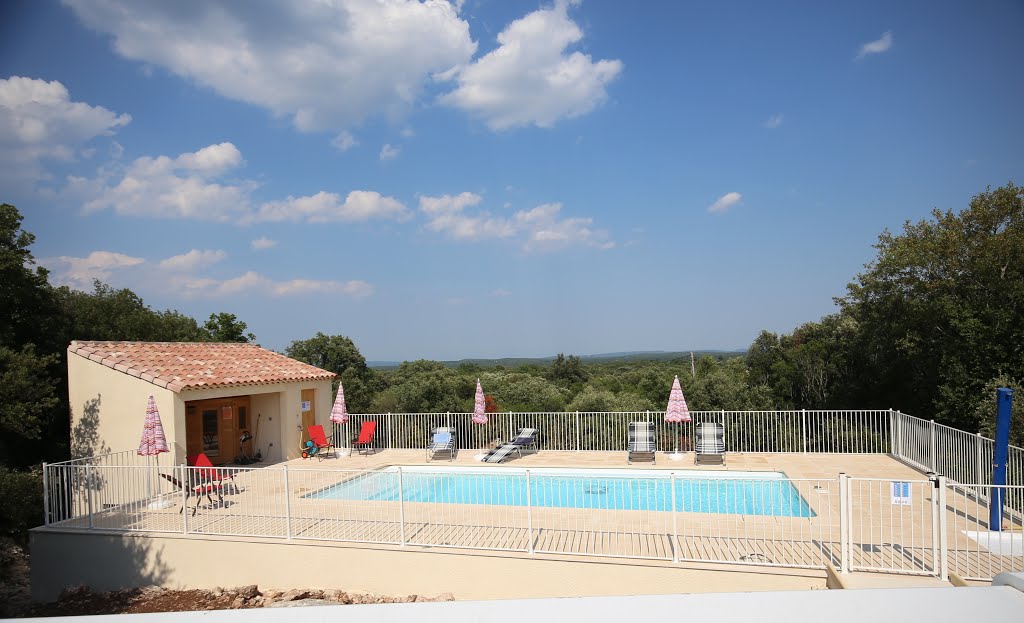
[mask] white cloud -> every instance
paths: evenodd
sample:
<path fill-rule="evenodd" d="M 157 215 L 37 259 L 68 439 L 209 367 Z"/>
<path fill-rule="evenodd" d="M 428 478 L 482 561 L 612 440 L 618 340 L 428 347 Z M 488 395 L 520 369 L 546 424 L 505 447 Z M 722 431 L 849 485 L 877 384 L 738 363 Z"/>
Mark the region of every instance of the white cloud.
<path fill-rule="evenodd" d="M 457 195 L 445 195 L 437 197 L 421 196 L 419 200 L 421 211 L 432 216 L 460 212 L 466 208 L 478 205 L 484 199 L 480 195 L 469 192 L 464 192 Z"/>
<path fill-rule="evenodd" d="M 232 143 L 220 143 L 172 158 L 165 156 L 139 158 L 127 166 L 116 165 L 101 171 L 96 178 L 69 177 L 64 196 L 82 201 L 86 212 L 110 209 L 121 215 L 189 219 L 248 224 L 261 222 L 300 221 L 319 223 L 335 221 L 349 222 L 382 219 L 401 221 L 411 217 L 411 212 L 398 200 L 372 191 L 358 190 L 349 192 L 343 201 L 338 194 L 320 191 L 315 194 L 265 202 L 254 208 L 252 194 L 260 185 L 255 181 L 227 176 L 244 163 L 242 155 Z"/>
<path fill-rule="evenodd" d="M 467 22 L 459 18 L 456 7 L 442 0 L 359 0 L 242 3 L 225 0 L 190 3 L 125 0 L 65 0 L 88 27 L 112 35 L 115 51 L 124 57 L 156 65 L 210 88 L 225 97 L 261 106 L 278 115 L 289 116 L 300 131 L 340 130 L 352 127 L 373 114 L 392 117 L 404 114 L 416 100 L 429 76 L 469 62 L 476 49 Z"/>
<path fill-rule="evenodd" d="M 402 221 L 411 217 L 411 212 L 399 201 L 393 197 L 383 196 L 376 192 L 359 190 L 350 192 L 343 202 L 338 194 L 321 191 L 314 195 L 301 197 L 289 197 L 284 200 L 268 202 L 261 205 L 255 213 L 246 217 L 244 223 L 289 221 L 298 222 L 321 223 L 338 221 L 345 222 L 365 221 L 375 219 Z"/>
<path fill-rule="evenodd" d="M 777 128 L 781 126 L 784 120 L 784 114 L 775 114 L 768 118 L 763 124 L 764 128 L 773 129 Z"/>
<path fill-rule="evenodd" d="M 138 266 L 145 263 L 144 259 L 115 252 L 103 251 L 94 251 L 85 257 L 60 256 L 51 260 L 41 260 L 42 263 L 51 267 L 58 282 L 81 290 L 90 290 L 94 280 L 107 281 L 115 271 Z"/>
<path fill-rule="evenodd" d="M 251 241 L 251 248 L 254 250 L 263 250 L 271 248 L 277 245 L 279 243 L 277 241 L 270 239 L 265 236 L 262 236 L 259 238 Z"/>
<path fill-rule="evenodd" d="M 562 119 L 577 117 L 588 113 L 607 99 L 606 85 L 621 72 L 623 66 L 620 60 L 592 60 L 590 56 L 577 51 L 570 52 L 566 49 L 583 39 L 583 31 L 567 15 L 570 0 L 557 0 L 554 7 L 537 10 L 509 24 L 498 36 L 499 47 L 468 65 L 438 76 L 439 79 L 455 79 L 458 87 L 440 98 L 442 102 L 465 110 L 482 118 L 491 129 L 500 130 L 531 125 L 550 127 Z"/>
<path fill-rule="evenodd" d="M 170 257 L 159 262 L 159 268 L 169 271 L 182 272 L 194 272 L 199 269 L 208 267 L 223 260 L 228 255 L 222 250 L 201 250 L 193 249 L 186 253 Z"/>
<path fill-rule="evenodd" d="M 397 157 L 401 151 L 401 147 L 394 147 L 389 144 L 385 144 L 381 149 L 379 156 L 380 161 L 386 161 L 391 160 Z"/>
<path fill-rule="evenodd" d="M 353 147 L 357 146 L 359 143 L 349 131 L 341 131 L 330 143 L 339 150 L 344 152 Z"/>
<path fill-rule="evenodd" d="M 130 115 L 115 113 L 102 107 L 71 101 L 68 91 L 61 82 L 14 76 L 7 79 L 0 79 L 0 184 L 8 185 L 21 184 L 49 178 L 42 161 L 71 161 L 76 159 L 76 153 L 86 155 L 91 149 L 82 150 L 88 142 L 98 136 L 108 136 L 131 121 Z"/>
<path fill-rule="evenodd" d="M 893 37 L 891 31 L 886 31 L 880 38 L 862 45 L 855 59 L 861 59 L 869 55 L 883 53 L 891 48 L 893 41 Z"/>
<path fill-rule="evenodd" d="M 297 279 L 278 281 L 254 271 L 249 271 L 239 276 L 223 280 L 202 277 L 198 278 L 186 277 L 171 281 L 171 287 L 184 294 L 195 297 L 214 297 L 253 294 L 275 297 L 279 297 L 321 293 L 339 293 L 358 299 L 373 295 L 374 287 L 365 281 L 355 280 L 344 282 L 329 280 Z"/>
<path fill-rule="evenodd" d="M 709 213 L 723 213 L 734 207 L 742 204 L 742 195 L 738 192 L 729 192 L 719 198 L 707 208 Z"/>
<path fill-rule="evenodd" d="M 375 289 L 373 285 L 367 282 L 360 280 L 352 280 L 342 283 L 341 291 L 345 294 L 357 299 L 365 298 L 372 295 L 374 293 Z"/>
<path fill-rule="evenodd" d="M 420 210 L 427 218 L 426 228 L 460 240 L 517 239 L 526 251 L 581 245 L 609 249 L 615 246 L 605 230 L 594 230 L 592 218 L 560 218 L 561 203 L 542 204 L 531 209 L 516 212 L 507 218 L 493 216 L 483 211 L 470 212 L 481 203 L 482 197 L 474 193 L 464 192 L 458 195 L 445 195 L 437 197 L 420 196 Z"/>
<path fill-rule="evenodd" d="M 69 178 L 69 187 L 86 195 L 95 195 L 83 205 L 86 212 L 110 209 L 121 215 L 224 221 L 238 217 L 250 209 L 250 194 L 257 186 L 256 182 L 244 180 L 232 183 L 223 183 L 216 180 L 243 163 L 242 155 L 232 143 L 220 143 L 171 158 L 166 156 L 140 157 L 126 167 L 119 167 L 113 171 L 104 171 L 96 179 Z"/>
<path fill-rule="evenodd" d="M 527 234 L 526 250 L 556 248 L 577 244 L 605 249 L 614 248 L 615 244 L 609 240 L 607 231 L 592 229 L 593 220 L 589 218 L 559 218 L 562 203 L 551 203 L 538 206 L 530 210 L 518 212 L 512 217 Z"/>
<path fill-rule="evenodd" d="M 506 297 L 512 294 L 510 291 L 503 289 L 499 288 L 491 291 L 491 296 L 500 297 Z"/>
<path fill-rule="evenodd" d="M 488 213 L 466 214 L 464 209 L 477 206 L 482 200 L 482 196 L 469 192 L 464 192 L 458 195 L 445 195 L 437 197 L 423 196 L 419 197 L 420 211 L 428 217 L 427 230 L 445 233 L 455 239 L 477 240 L 487 238 L 505 238 L 513 236 L 516 232 L 513 223 L 507 219 L 491 217 Z"/>
<path fill-rule="evenodd" d="M 223 279 L 193 274 L 224 259 L 227 253 L 220 250 L 194 250 L 156 262 L 109 251 L 94 251 L 85 257 L 62 256 L 39 261 L 52 270 L 55 282 L 82 290 L 91 290 L 95 279 L 110 283 L 112 277 L 122 284 L 127 280 L 129 286 L 140 292 L 145 292 L 156 284 L 164 295 L 169 291 L 186 297 L 207 298 L 248 294 L 274 297 L 297 296 L 319 293 L 344 295 L 357 300 L 371 296 L 375 290 L 373 284 L 360 280 L 339 281 L 298 278 L 287 280 L 276 280 L 252 270 L 235 277 Z"/>

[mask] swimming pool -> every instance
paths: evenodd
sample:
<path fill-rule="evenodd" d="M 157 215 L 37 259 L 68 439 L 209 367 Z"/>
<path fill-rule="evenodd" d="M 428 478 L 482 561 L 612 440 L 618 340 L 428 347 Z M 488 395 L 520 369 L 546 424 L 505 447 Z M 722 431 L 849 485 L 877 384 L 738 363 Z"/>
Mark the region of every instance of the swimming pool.
<path fill-rule="evenodd" d="M 526 470 L 513 468 L 493 469 L 411 466 L 402 468 L 401 498 L 406 502 L 576 508 L 575 509 L 668 511 L 673 507 L 671 479 L 668 472 L 642 470 L 574 469 L 535 468 L 530 470 L 528 489 Z M 814 517 L 816 513 L 782 472 L 731 472 L 686 470 L 675 472 L 675 510 L 682 512 L 799 517 Z M 306 495 L 310 499 L 389 501 L 399 501 L 399 473 L 394 466 L 369 473 Z"/>

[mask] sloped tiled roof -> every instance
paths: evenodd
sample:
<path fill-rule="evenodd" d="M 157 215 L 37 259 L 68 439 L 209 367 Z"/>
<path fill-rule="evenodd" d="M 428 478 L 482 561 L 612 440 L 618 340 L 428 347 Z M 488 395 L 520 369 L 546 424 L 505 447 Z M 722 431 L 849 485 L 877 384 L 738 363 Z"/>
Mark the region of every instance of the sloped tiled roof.
<path fill-rule="evenodd" d="M 73 341 L 67 352 L 92 360 L 113 369 L 176 392 L 188 390 L 313 380 L 333 379 L 335 374 L 252 344 L 242 343 L 209 343 Z"/>

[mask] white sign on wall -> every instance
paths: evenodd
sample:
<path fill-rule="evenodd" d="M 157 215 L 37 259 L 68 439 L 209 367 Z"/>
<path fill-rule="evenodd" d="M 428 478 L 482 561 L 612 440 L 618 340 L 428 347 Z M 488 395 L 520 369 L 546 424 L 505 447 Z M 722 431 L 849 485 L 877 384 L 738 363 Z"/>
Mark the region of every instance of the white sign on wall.
<path fill-rule="evenodd" d="M 303 412 L 307 412 L 311 410 L 311 405 L 310 401 L 302 401 L 301 404 L 301 411 Z"/>
<path fill-rule="evenodd" d="M 892 488 L 891 497 L 891 505 L 911 505 L 912 501 L 911 490 L 911 482 L 892 481 L 891 484 Z"/>

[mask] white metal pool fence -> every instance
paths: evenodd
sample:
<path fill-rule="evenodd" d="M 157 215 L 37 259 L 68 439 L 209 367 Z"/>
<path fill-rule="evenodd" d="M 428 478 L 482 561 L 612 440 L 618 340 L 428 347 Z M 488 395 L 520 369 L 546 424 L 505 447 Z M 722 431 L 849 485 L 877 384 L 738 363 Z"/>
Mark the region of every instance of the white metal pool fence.
<path fill-rule="evenodd" d="M 418 468 L 397 468 L 391 471 L 318 468 L 205 468 L 149 465 L 123 466 L 79 464 L 48 466 L 47 514 L 49 527 L 66 530 L 217 535 L 222 537 L 371 543 L 409 547 L 433 547 L 660 561 L 732 563 L 799 568 L 823 568 L 829 564 L 841 570 L 869 570 L 946 577 L 950 571 L 969 579 L 987 579 L 999 572 L 1024 568 L 1024 545 L 1020 509 L 1024 501 L 1024 486 L 992 488 L 948 482 L 944 477 L 910 481 L 856 478 L 767 480 L 739 477 L 694 479 L 683 473 L 648 470 L 602 477 L 599 487 L 577 475 L 556 476 L 543 469 L 483 470 L 427 485 L 426 480 L 437 477 Z M 988 531 L 988 499 L 997 493 L 1004 499 L 1003 533 Z M 80 490 L 53 489 L 52 482 L 79 484 Z M 509 488 L 520 492 L 509 500 Z"/>
<path fill-rule="evenodd" d="M 525 480 L 526 497 L 513 504 L 487 503 L 496 469 L 447 486 L 448 502 L 412 496 L 424 474 L 412 470 L 376 471 L 277 466 L 253 468 L 228 467 L 212 469 L 170 465 L 167 458 L 147 459 L 131 451 L 44 465 L 45 523 L 57 529 L 194 534 L 479 549 L 545 554 L 821 568 L 828 564 L 844 570 L 876 570 L 944 577 L 951 571 L 969 579 L 986 579 L 999 572 L 1024 568 L 1024 487 L 1020 483 L 994 488 L 983 478 L 991 460 L 991 441 L 894 412 L 800 412 L 779 413 L 775 419 L 815 434 L 830 451 L 887 453 L 926 472 L 946 468 L 963 477 L 983 476 L 976 481 L 943 475 L 909 482 L 848 477 L 787 480 L 812 513 L 785 513 L 770 504 L 758 510 L 735 489 L 715 490 L 714 503 L 680 499 L 695 493 L 675 487 L 680 474 L 660 470 L 617 476 L 621 485 L 599 492 L 579 492 L 581 484 L 572 478 L 555 481 L 542 470 L 509 471 L 503 478 Z M 823 452 L 803 437 L 793 450 L 761 449 L 788 438 L 766 424 L 771 412 L 715 413 L 725 419 L 729 452 Z M 390 433 L 387 447 L 423 447 L 433 425 L 459 425 L 455 419 L 469 414 L 450 414 L 412 416 L 392 414 L 381 432 Z M 610 434 L 587 436 L 604 422 L 624 426 L 640 414 L 569 414 L 561 414 L 580 450 L 625 450 L 625 441 L 611 448 Z M 532 496 L 537 486 L 562 492 L 563 496 L 600 495 L 578 508 L 548 505 Z M 488 426 L 509 426 L 512 436 L 520 425 L 541 428 L 554 414 L 512 414 L 506 422 L 492 420 Z M 1002 500 L 1004 532 L 989 531 L 989 504 L 995 494 Z M 342 484 L 357 488 L 347 499 L 324 499 L 314 494 Z M 1011 448 L 1011 477 L 1019 478 L 1021 449 Z M 565 435 L 540 438 L 541 452 L 566 441 Z M 468 488 L 481 503 L 456 503 Z M 423 426 L 419 444 L 413 445 L 412 425 Z M 774 488 L 761 496 L 775 497 Z"/>
<path fill-rule="evenodd" d="M 334 425 L 334 440 L 341 448 L 350 446 L 364 421 L 378 422 L 373 444 L 374 449 L 423 449 L 437 426 L 454 428 L 457 448 L 473 450 L 513 438 L 521 428 L 538 428 L 538 449 L 565 451 L 626 451 L 629 422 L 646 421 L 654 426 L 659 452 L 690 451 L 698 423 L 715 421 L 724 425 L 727 452 L 740 453 L 821 453 L 888 454 L 922 471 L 942 474 L 957 482 L 991 484 L 994 440 L 892 410 L 791 410 L 787 411 L 691 411 L 692 422 L 679 424 L 666 423 L 662 411 L 622 412 L 514 412 L 490 413 L 487 425 L 472 424 L 472 413 L 408 413 L 354 414 L 346 425 Z M 1024 448 L 1010 446 L 1006 484 L 1024 484 Z"/>

